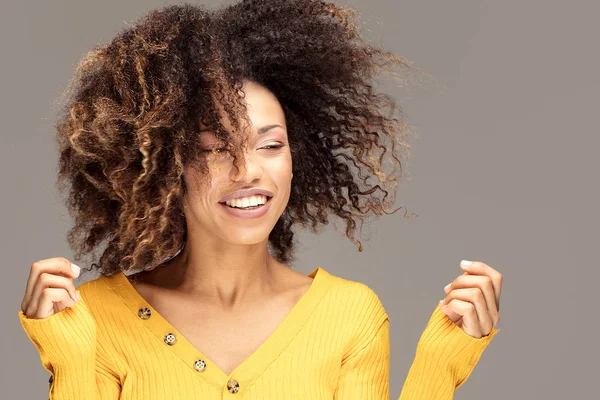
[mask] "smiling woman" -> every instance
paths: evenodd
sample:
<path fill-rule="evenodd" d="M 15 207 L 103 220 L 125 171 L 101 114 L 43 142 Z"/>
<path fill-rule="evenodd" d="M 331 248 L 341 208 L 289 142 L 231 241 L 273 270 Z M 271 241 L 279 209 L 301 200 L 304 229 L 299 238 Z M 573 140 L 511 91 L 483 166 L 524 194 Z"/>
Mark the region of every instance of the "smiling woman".
<path fill-rule="evenodd" d="M 95 48 L 78 65 L 64 114 L 57 125 L 59 149 L 59 183 L 66 183 L 67 203 L 76 223 L 67 237 L 78 259 L 106 244 L 98 260 L 84 271 L 98 270 L 101 276 L 75 288 L 72 281 L 82 270 L 61 256 L 33 263 L 19 317 L 24 329 L 38 350 L 45 368 L 52 373 L 50 399 L 169 399 L 200 398 L 381 400 L 389 398 L 389 317 L 376 293 L 364 284 L 338 277 L 317 266 L 307 275 L 293 271 L 295 227 L 309 227 L 315 232 L 335 216 L 346 222 L 346 236 L 363 249 L 353 234 L 357 223 L 369 215 L 387 214 L 395 198 L 401 156 L 408 156 L 408 131 L 391 96 L 373 91 L 373 80 L 380 72 L 416 71 L 394 54 L 364 43 L 358 33 L 356 11 L 319 0 L 247 0 L 213 11 L 189 4 L 173 5 L 149 12 L 105 45 Z M 422 338 L 401 395 L 401 400 L 451 400 L 455 389 L 465 381 L 496 331 L 486 326 L 487 336 L 473 337 L 464 332 L 436 307 Z M 471 329 L 473 313 L 462 323 Z M 390 172 L 382 168 L 389 160 L 394 167 Z"/>

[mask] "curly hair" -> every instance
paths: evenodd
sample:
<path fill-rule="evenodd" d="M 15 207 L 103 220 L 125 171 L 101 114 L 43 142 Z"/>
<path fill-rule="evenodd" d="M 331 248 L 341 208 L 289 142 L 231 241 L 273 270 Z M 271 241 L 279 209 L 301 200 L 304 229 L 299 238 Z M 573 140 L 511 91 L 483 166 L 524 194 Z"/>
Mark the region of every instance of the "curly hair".
<path fill-rule="evenodd" d="M 244 154 L 245 136 L 240 134 L 249 124 L 241 90 L 244 80 L 252 80 L 268 88 L 280 102 L 287 121 L 294 176 L 289 203 L 268 237 L 272 256 L 282 263 L 294 261 L 294 225 L 298 224 L 317 233 L 333 213 L 346 222 L 346 236 L 362 250 L 362 243 L 353 237 L 357 222 L 372 214 L 390 213 L 387 208 L 395 201 L 397 185 L 402 175 L 402 156 L 409 156 L 408 127 L 402 120 L 403 113 L 390 96 L 373 90 L 373 79 L 384 72 L 406 83 L 398 71 L 413 72 L 418 70 L 396 55 L 367 43 L 358 36 L 358 11 L 318 0 L 246 0 L 211 12 L 202 6 L 185 3 L 152 10 L 114 37 L 108 44 L 95 46 L 78 64 L 73 77 L 63 94 L 67 102 L 56 125 L 59 154 L 58 184 L 74 222 L 66 238 L 77 259 L 96 250 L 105 241 L 106 247 L 92 267 L 104 275 L 142 269 L 174 256 L 186 241 L 186 227 L 182 199 L 186 189 L 183 177 L 184 166 L 190 165 L 201 172 L 207 169 L 206 157 L 198 145 L 199 121 L 211 127 L 218 139 L 228 144 L 227 150 L 235 161 Z M 216 104 L 222 105 L 233 127 L 230 133 L 221 123 Z M 384 171 L 385 159 L 392 159 L 392 171 Z"/>

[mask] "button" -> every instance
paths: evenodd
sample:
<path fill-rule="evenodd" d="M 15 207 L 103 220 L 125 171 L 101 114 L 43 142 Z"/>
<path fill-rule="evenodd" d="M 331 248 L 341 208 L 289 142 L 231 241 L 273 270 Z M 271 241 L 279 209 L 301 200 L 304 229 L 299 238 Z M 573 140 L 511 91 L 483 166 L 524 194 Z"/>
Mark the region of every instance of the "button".
<path fill-rule="evenodd" d="M 227 385 L 229 392 L 233 393 L 237 393 L 239 389 L 239 385 L 237 381 L 233 380 L 231 380 L 227 382 Z"/>
<path fill-rule="evenodd" d="M 142 319 L 149 319 L 151 315 L 151 311 L 149 308 L 145 307 L 138 309 L 138 316 Z"/>
<path fill-rule="evenodd" d="M 175 334 L 171 333 L 169 333 L 165 335 L 164 342 L 169 345 L 172 345 L 176 343 L 176 338 Z"/>
<path fill-rule="evenodd" d="M 206 362 L 203 360 L 196 360 L 194 363 L 194 368 L 199 371 L 202 371 L 206 369 Z"/>

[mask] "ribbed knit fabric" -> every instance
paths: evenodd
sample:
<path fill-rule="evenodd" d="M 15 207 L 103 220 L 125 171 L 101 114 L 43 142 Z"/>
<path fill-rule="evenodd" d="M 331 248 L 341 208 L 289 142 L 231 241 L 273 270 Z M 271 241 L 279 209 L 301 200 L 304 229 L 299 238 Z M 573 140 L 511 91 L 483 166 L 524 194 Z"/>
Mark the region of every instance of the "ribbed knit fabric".
<path fill-rule="evenodd" d="M 389 318 L 378 296 L 367 285 L 332 275 L 319 267 L 309 274 L 313 281 L 309 289 L 280 324 L 253 354 L 228 375 L 189 342 L 140 295 L 122 272 L 109 276 L 103 276 L 78 286 L 82 299 L 73 306 L 44 319 L 29 319 L 19 310 L 19 319 L 25 331 L 38 350 L 43 365 L 53 376 L 49 389 L 50 400 L 142 399 L 147 400 L 239 399 L 295 400 L 300 399 L 343 399 L 372 400 L 389 399 L 389 373 L 390 363 Z M 473 339 L 436 307 L 417 345 L 414 359 L 400 395 L 399 400 L 452 400 L 455 389 L 465 382 L 493 337 L 499 330 L 494 329 L 488 336 Z"/>

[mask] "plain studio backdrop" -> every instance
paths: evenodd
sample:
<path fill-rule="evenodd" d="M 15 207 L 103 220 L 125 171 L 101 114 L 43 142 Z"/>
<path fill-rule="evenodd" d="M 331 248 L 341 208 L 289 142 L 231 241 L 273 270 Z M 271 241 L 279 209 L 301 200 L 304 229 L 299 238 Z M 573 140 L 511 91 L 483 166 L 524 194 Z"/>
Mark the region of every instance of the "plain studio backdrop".
<path fill-rule="evenodd" d="M 418 131 L 404 180 L 399 185 L 396 207 L 405 206 L 419 217 L 404 220 L 402 211 L 377 219 L 364 228 L 362 253 L 344 236 L 341 221 L 318 235 L 300 230 L 297 270 L 306 274 L 319 265 L 334 274 L 369 285 L 379 296 L 390 317 L 391 363 L 390 386 L 392 399 L 398 396 L 414 356 L 417 342 L 437 302 L 445 297 L 443 287 L 461 274 L 460 259 L 483 261 L 504 274 L 498 334 L 485 351 L 470 378 L 456 391 L 456 399 L 585 399 L 597 396 L 598 361 L 600 354 L 597 338 L 598 329 L 599 239 L 599 127 L 600 58 L 598 50 L 600 6 L 592 1 L 505 0 L 495 1 L 354 0 L 346 3 L 361 13 L 363 36 L 410 60 L 418 68 L 434 75 L 437 81 L 402 89 L 386 85 L 408 116 L 404 120 Z M 1 397 L 8 399 L 42 399 L 48 395 L 48 376 L 36 350 L 20 326 L 17 317 L 31 263 L 55 256 L 73 257 L 64 237 L 72 222 L 55 189 L 57 155 L 54 142 L 55 100 L 72 76 L 76 63 L 93 45 L 106 42 L 145 12 L 172 2 L 152 0 L 57 1 L 4 1 L 1 7 L 1 124 L 2 225 L 1 237 L 3 273 L 0 308 L 3 327 Z M 231 2 L 203 1 L 210 9 Z"/>

